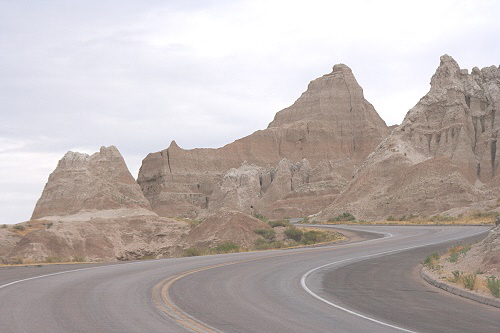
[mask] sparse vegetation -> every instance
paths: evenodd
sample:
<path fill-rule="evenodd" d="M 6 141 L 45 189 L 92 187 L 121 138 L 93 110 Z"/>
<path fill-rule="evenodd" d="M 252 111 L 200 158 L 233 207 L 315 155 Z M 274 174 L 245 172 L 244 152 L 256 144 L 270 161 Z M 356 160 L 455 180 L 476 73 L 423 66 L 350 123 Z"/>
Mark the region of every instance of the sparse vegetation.
<path fill-rule="evenodd" d="M 24 231 L 25 229 L 26 228 L 22 225 L 18 224 L 15 224 L 13 228 L 20 231 Z"/>
<path fill-rule="evenodd" d="M 451 282 L 458 283 L 460 281 L 463 274 L 464 273 L 458 270 L 456 270 L 452 272 L 453 276 L 453 277 L 448 280 Z"/>
<path fill-rule="evenodd" d="M 239 248 L 241 247 L 236 244 L 232 242 L 227 242 L 218 245 L 213 248 L 203 248 L 189 247 L 183 251 L 183 256 L 186 257 L 199 256 L 216 254 L 233 253 L 240 252 L 245 249 Z"/>
<path fill-rule="evenodd" d="M 487 286 L 490 292 L 494 297 L 499 298 L 500 296 L 500 280 L 498 279 L 494 276 L 489 276 L 491 277 L 487 277 Z"/>
<path fill-rule="evenodd" d="M 72 261 L 75 262 L 84 262 L 86 261 L 85 257 L 81 256 L 75 256 Z"/>
<path fill-rule="evenodd" d="M 213 250 L 216 252 L 212 254 L 231 253 L 238 252 L 240 251 L 240 247 L 236 244 L 232 242 L 228 242 L 217 245 Z"/>
<path fill-rule="evenodd" d="M 284 233 L 287 238 L 294 240 L 297 242 L 300 242 L 302 238 L 303 234 L 303 231 L 297 228 L 292 226 L 292 227 L 287 228 Z"/>
<path fill-rule="evenodd" d="M 462 275 L 462 280 L 464 287 L 470 290 L 472 290 L 475 288 L 477 275 L 474 273 L 472 274 L 466 275 Z"/>
<path fill-rule="evenodd" d="M 459 258 L 467 253 L 471 248 L 471 246 L 468 246 L 459 245 L 455 246 L 450 249 L 449 250 L 450 255 L 447 260 L 450 262 L 455 263 L 459 260 Z"/>
<path fill-rule="evenodd" d="M 255 232 L 263 237 L 268 240 L 272 240 L 275 238 L 276 234 L 276 232 L 272 229 L 259 229 L 255 230 Z"/>
<path fill-rule="evenodd" d="M 450 216 L 438 215 L 440 214 L 436 215 L 435 215 L 430 218 L 430 222 L 453 222 L 458 220 L 458 218 Z"/>
<path fill-rule="evenodd" d="M 270 220 L 264 216 L 263 215 L 259 213 L 255 213 L 254 216 L 256 218 L 261 220 L 262 221 L 267 223 Z"/>
<path fill-rule="evenodd" d="M 279 227 L 279 226 L 286 227 L 290 226 L 290 224 L 289 220 L 285 219 L 280 219 L 282 220 L 269 221 L 268 223 L 272 228 Z"/>
<path fill-rule="evenodd" d="M 351 222 L 356 220 L 355 216 L 348 212 L 344 212 L 344 213 L 337 216 L 329 219 L 328 222 Z"/>
<path fill-rule="evenodd" d="M 55 263 L 67 262 L 71 261 L 66 258 L 58 256 L 49 256 L 45 258 L 44 262 L 49 263 Z"/>
<path fill-rule="evenodd" d="M 435 270 L 439 269 L 441 267 L 439 264 L 439 254 L 436 252 L 434 252 L 426 257 L 423 263 L 424 266 L 430 269 Z"/>
<path fill-rule="evenodd" d="M 328 237 L 328 233 L 322 232 L 315 230 L 311 230 L 303 233 L 302 242 L 302 243 L 307 245 L 312 244 L 319 243 L 327 241 Z"/>
<path fill-rule="evenodd" d="M 258 250 L 263 250 L 276 249 L 285 247 L 285 244 L 281 241 L 274 241 L 270 242 L 263 239 L 257 239 L 255 243 L 255 249 Z"/>
<path fill-rule="evenodd" d="M 193 247 L 189 247 L 183 251 L 183 256 L 186 257 L 198 256 L 202 255 L 202 251 L 200 249 Z"/>
<path fill-rule="evenodd" d="M 7 228 L 7 226 L 8 225 L 4 224 L 3 223 L 2 228 Z"/>

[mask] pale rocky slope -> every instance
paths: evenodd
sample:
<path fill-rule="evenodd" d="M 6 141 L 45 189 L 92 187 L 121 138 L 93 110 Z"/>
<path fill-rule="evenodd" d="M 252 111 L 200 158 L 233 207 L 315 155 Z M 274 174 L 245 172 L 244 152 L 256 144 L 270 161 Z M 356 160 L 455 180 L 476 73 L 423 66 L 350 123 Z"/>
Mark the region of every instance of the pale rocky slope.
<path fill-rule="evenodd" d="M 470 75 L 466 70 L 460 68 L 453 58 L 446 55 L 441 57 L 441 63 L 432 78 L 430 91 L 407 114 L 402 124 L 391 133 L 365 161 L 356 173 L 354 178 L 334 203 L 322 212 L 319 219 L 326 219 L 346 211 L 351 212 L 359 218 L 372 219 L 411 214 L 424 215 L 443 213 L 458 214 L 470 209 L 495 209 L 500 192 L 499 181 L 499 158 L 500 150 L 497 150 L 497 139 L 500 128 L 500 69 L 495 66 L 487 67 L 480 70 L 475 67 Z"/>
<path fill-rule="evenodd" d="M 203 149 L 183 150 L 174 141 L 166 150 L 150 154 L 144 159 L 139 174 L 138 181 L 153 210 L 161 216 L 188 216 L 205 215 L 215 208 L 228 206 L 246 213 L 258 212 L 272 217 L 297 216 L 312 213 L 323 208 L 335 198 L 351 178 L 354 170 L 389 133 L 389 129 L 370 103 L 364 99 L 362 90 L 349 68 L 344 65 L 335 65 L 332 72 L 311 82 L 306 92 L 290 107 L 278 112 L 268 127 L 218 149 Z M 243 179 L 242 186 L 237 185 Z"/>
<path fill-rule="evenodd" d="M 442 265 L 444 265 L 443 270 L 451 272 L 457 270 L 467 273 L 481 272 L 486 276 L 494 275 L 500 278 L 500 226 L 498 226 L 491 230 L 486 238 L 477 244 L 472 245 L 471 249 L 466 254 L 462 256 L 454 263 L 446 260 L 442 261 Z"/>
<path fill-rule="evenodd" d="M 142 193 L 140 188 L 130 173 L 123 158 L 115 146 L 101 147 L 100 151 L 91 155 L 70 151 L 60 160 L 55 170 L 50 176 L 41 196 L 36 205 L 32 215 L 32 220 L 48 216 L 58 216 L 75 214 L 82 211 L 91 211 L 110 210 L 127 208 L 132 209 L 143 209 L 150 210 L 150 205 Z"/>

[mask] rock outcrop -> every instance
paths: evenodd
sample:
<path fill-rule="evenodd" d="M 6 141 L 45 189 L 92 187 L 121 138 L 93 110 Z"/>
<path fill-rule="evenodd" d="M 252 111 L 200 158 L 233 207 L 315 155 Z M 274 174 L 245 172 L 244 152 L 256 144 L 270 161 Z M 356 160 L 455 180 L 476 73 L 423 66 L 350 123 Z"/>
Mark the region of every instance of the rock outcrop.
<path fill-rule="evenodd" d="M 182 254 L 183 245 L 182 240 L 190 230 L 188 223 L 148 215 L 150 216 L 134 216 L 114 218 L 94 218 L 82 221 L 73 221 L 65 220 L 53 222 L 48 228 L 31 232 L 19 240 L 6 256 L 8 260 L 14 258 L 37 262 L 49 259 L 61 261 L 81 260 L 98 262 L 103 261 L 129 260 L 145 258 L 156 258 L 178 256 Z"/>
<path fill-rule="evenodd" d="M 344 65 L 335 65 L 332 72 L 311 82 L 306 92 L 290 107 L 278 112 L 268 127 L 218 149 L 203 149 L 183 150 L 174 142 L 165 150 L 147 155 L 139 172 L 138 182 L 155 212 L 163 217 L 176 215 L 195 216 L 206 211 L 211 207 L 220 206 L 220 200 L 225 196 L 224 189 L 228 189 L 232 208 L 248 211 L 256 200 L 254 195 L 262 194 L 272 178 L 272 170 L 285 170 L 290 167 L 279 166 L 282 160 L 286 159 L 292 164 L 306 160 L 312 173 L 329 185 L 335 191 L 329 192 L 320 187 L 306 193 L 320 193 L 329 196 L 327 200 L 316 200 L 315 209 L 322 209 L 352 176 L 354 167 L 360 164 L 389 133 L 389 129 L 370 103 L 364 99 L 362 90 L 348 67 Z M 268 202 L 269 210 L 262 213 L 280 215 L 294 214 L 308 206 L 308 202 L 290 200 L 277 204 L 275 208 Z M 288 196 L 294 197 L 301 196 L 301 191 L 289 190 L 292 182 L 291 174 L 285 175 L 281 173 L 279 183 L 287 183 L 287 189 L 284 193 L 275 183 L 269 193 L 281 192 L 277 195 L 266 194 L 271 200 L 281 200 Z M 245 163 L 258 167 L 254 171 L 244 170 L 249 183 L 244 183 L 245 190 L 235 189 L 232 179 L 239 177 L 230 169 L 239 168 Z M 306 176 L 296 188 L 304 189 L 309 182 Z M 258 173 L 263 183 L 258 185 L 255 181 Z M 235 203 L 234 192 L 240 192 L 237 196 L 239 203 Z M 295 176 L 295 183 L 301 177 Z"/>
<path fill-rule="evenodd" d="M 124 209 L 141 209 L 150 210 L 150 204 L 145 198 L 140 188 L 130 173 L 121 155 L 115 146 L 101 147 L 100 152 L 90 155 L 70 151 L 60 160 L 57 167 L 50 176 L 41 196 L 36 205 L 31 219 L 36 219 L 48 216 L 62 216 L 74 214 L 84 211 L 94 211 Z"/>
<path fill-rule="evenodd" d="M 393 131 L 364 162 L 349 185 L 329 208 L 322 213 L 321 218 L 326 219 L 346 211 L 353 213 L 360 218 L 371 219 L 410 214 L 425 215 L 441 213 L 483 202 L 497 197 L 500 193 L 498 187 L 491 185 L 499 183 L 499 150 L 497 150 L 497 139 L 500 128 L 500 119 L 497 114 L 500 109 L 500 69 L 495 66 L 487 67 L 482 69 L 474 68 L 470 74 L 459 66 L 450 56 L 444 55 L 436 72 L 432 77 L 430 91 L 407 114 L 402 124 Z"/>

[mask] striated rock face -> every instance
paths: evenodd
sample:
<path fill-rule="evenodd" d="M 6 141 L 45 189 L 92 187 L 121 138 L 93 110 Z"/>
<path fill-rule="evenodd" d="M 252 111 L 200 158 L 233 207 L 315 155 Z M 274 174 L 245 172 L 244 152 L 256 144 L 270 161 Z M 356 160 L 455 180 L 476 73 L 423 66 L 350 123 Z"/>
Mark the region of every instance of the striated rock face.
<path fill-rule="evenodd" d="M 122 208 L 137 208 L 150 209 L 150 205 L 142 193 L 140 188 L 130 173 L 120 153 L 115 147 L 101 147 L 100 152 L 90 155 L 70 151 L 60 160 L 57 167 L 51 175 L 37 204 L 32 215 L 32 220 L 48 216 L 61 216 L 74 214 L 86 210 L 112 210 Z"/>
<path fill-rule="evenodd" d="M 499 180 L 499 152 L 497 148 L 497 139 L 500 128 L 500 69 L 495 66 L 480 69 L 474 68 L 471 74 L 460 68 L 453 58 L 446 55 L 441 57 L 441 63 L 431 80 L 431 89 L 406 116 L 403 122 L 365 161 L 347 188 L 331 206 L 320 215 L 324 219 L 348 210 L 361 218 L 384 218 L 390 215 L 395 216 L 409 214 L 425 215 L 440 213 L 491 199 L 500 194 L 498 187 L 492 186 Z"/>
<path fill-rule="evenodd" d="M 335 65 L 332 72 L 311 82 L 306 92 L 291 106 L 277 113 L 267 129 L 258 131 L 246 137 L 218 149 L 203 149 L 183 150 L 174 141 L 166 150 L 150 154 L 144 159 L 139 173 L 138 182 L 155 212 L 163 216 L 181 215 L 194 216 L 213 206 L 219 206 L 226 189 L 232 199 L 228 198 L 225 202 L 232 201 L 229 206 L 246 212 L 255 200 L 244 199 L 266 191 L 266 184 L 256 184 L 257 174 L 263 173 L 261 181 L 270 183 L 271 171 L 280 169 L 279 165 L 284 158 L 293 163 L 308 160 L 309 168 L 320 174 L 324 181 L 336 183 L 332 187 L 341 187 L 352 177 L 354 166 L 359 165 L 389 133 L 389 129 L 370 104 L 364 99 L 362 90 L 348 67 L 344 65 Z M 235 203 L 235 188 L 231 181 L 236 175 L 232 176 L 228 170 L 240 167 L 244 161 L 264 169 L 255 171 L 244 180 L 243 186 L 246 190 L 239 190 L 239 204 Z M 291 201 L 278 205 L 285 216 L 287 211 L 301 211 L 308 205 L 299 200 Z M 267 196 L 274 200 L 283 199 L 283 193 L 276 184 L 270 192 L 281 192 L 281 194 Z M 330 174 L 323 171 L 332 166 L 336 169 Z M 316 203 L 317 208 L 322 208 L 321 200 Z M 301 195 L 293 189 L 294 196 Z M 282 176 L 283 180 L 289 176 Z M 296 175 L 295 182 L 299 181 Z"/>
<path fill-rule="evenodd" d="M 277 167 L 261 167 L 245 163 L 239 168 L 232 168 L 224 175 L 221 186 L 214 191 L 210 198 L 208 210 L 212 212 L 225 207 L 252 215 L 258 213 L 274 218 L 289 216 L 305 216 L 317 212 L 319 208 L 326 206 L 330 202 L 332 196 L 338 195 L 347 182 L 340 175 L 336 174 L 333 166 L 326 162 L 320 163 L 312 170 L 307 158 L 294 164 L 285 158 L 279 162 Z"/>

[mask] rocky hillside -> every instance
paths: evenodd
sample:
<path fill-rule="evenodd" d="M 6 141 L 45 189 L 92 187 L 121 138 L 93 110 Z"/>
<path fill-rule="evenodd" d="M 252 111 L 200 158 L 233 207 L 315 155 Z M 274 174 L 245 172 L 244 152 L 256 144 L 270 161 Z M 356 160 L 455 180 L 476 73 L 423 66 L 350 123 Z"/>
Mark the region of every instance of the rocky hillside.
<path fill-rule="evenodd" d="M 454 59 L 444 54 L 436 72 L 432 77 L 430 91 L 407 114 L 402 124 L 393 131 L 363 163 L 348 186 L 336 200 L 321 215 L 322 220 L 348 210 L 360 218 L 372 219 L 411 214 L 426 215 L 442 213 L 459 214 L 467 210 L 486 209 L 495 209 L 498 205 L 497 199 L 500 195 L 499 178 L 499 158 L 500 150 L 497 150 L 497 139 L 500 128 L 500 69 L 495 66 L 487 67 L 482 69 L 474 68 L 470 74 L 465 69 L 461 69 Z"/>
<path fill-rule="evenodd" d="M 248 213 L 257 212 L 276 217 L 305 215 L 321 210 L 337 196 L 352 176 L 355 167 L 359 165 L 389 133 L 389 129 L 370 103 L 364 99 L 363 91 L 349 68 L 344 65 L 335 65 L 332 72 L 311 82 L 306 92 L 290 107 L 278 112 L 268 127 L 218 149 L 203 149 L 183 150 L 174 142 L 165 150 L 147 155 L 139 172 L 138 182 L 155 212 L 162 216 L 193 216 L 206 213 L 214 207 L 227 206 Z M 242 187 L 238 185 L 238 179 L 244 179 Z"/>

